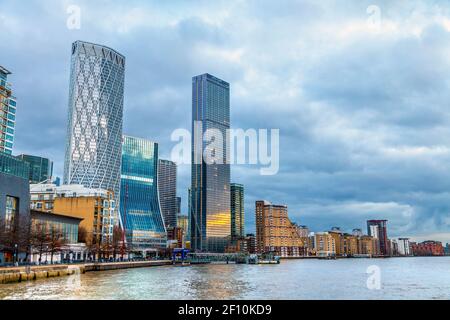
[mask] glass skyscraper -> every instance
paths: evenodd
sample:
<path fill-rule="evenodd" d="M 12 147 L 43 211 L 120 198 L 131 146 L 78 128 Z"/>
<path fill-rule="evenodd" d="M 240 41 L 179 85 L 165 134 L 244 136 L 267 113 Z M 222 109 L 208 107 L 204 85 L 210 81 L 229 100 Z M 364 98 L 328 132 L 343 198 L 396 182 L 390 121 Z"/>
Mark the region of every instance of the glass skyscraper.
<path fill-rule="evenodd" d="M 79 184 L 89 188 L 99 188 L 113 191 L 117 203 L 119 199 L 120 185 L 121 155 L 122 151 L 121 140 L 122 136 L 125 62 L 125 57 L 112 49 L 100 45 L 79 41 L 72 44 L 71 72 L 70 79 L 68 124 L 63 184 Z"/>
<path fill-rule="evenodd" d="M 134 249 L 165 248 L 167 237 L 158 197 L 158 144 L 147 140 L 128 136 L 123 136 L 123 142 L 122 157 L 120 212 L 126 235 L 128 244 Z"/>
<path fill-rule="evenodd" d="M 0 65 L 0 151 L 8 154 L 12 154 L 12 150 L 13 148 L 15 131 L 16 111 L 16 100 L 12 94 L 12 91 L 10 83 L 8 83 L 8 76 L 12 73 Z"/>
<path fill-rule="evenodd" d="M 42 182 L 46 182 L 51 183 L 51 179 L 53 174 L 53 162 L 49 159 L 36 156 L 22 154 L 17 157 L 23 161 L 27 162 L 30 166 L 29 180 L 31 184 L 37 184 Z"/>
<path fill-rule="evenodd" d="M 230 187 L 230 166 L 227 162 L 227 155 L 228 149 L 226 145 L 227 130 L 230 126 L 230 85 L 226 82 L 208 74 L 193 77 L 192 98 L 192 171 L 190 213 L 191 245 L 194 250 L 200 251 L 223 252 L 231 237 Z M 222 152 L 221 163 L 207 164 L 201 156 L 208 145 L 200 136 L 206 135 L 209 129 L 221 131 L 224 140 L 222 145 L 215 152 L 217 157 Z"/>
<path fill-rule="evenodd" d="M 232 183 L 231 186 L 231 236 L 233 241 L 244 238 L 245 234 L 245 220 L 244 197 L 244 187 L 242 184 L 238 184 Z"/>
<path fill-rule="evenodd" d="M 177 166 L 174 162 L 166 160 L 159 160 L 158 177 L 158 186 L 161 209 L 165 224 L 166 228 L 178 226 L 177 225 Z"/>

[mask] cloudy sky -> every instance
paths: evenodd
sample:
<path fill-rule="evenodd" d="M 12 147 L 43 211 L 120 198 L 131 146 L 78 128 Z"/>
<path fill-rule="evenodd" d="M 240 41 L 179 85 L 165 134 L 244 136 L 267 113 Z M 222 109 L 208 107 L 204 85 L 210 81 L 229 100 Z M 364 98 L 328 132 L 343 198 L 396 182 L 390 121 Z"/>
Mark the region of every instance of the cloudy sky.
<path fill-rule="evenodd" d="M 280 173 L 274 176 L 259 176 L 259 167 L 232 167 L 233 180 L 246 185 L 247 232 L 254 230 L 254 201 L 260 199 L 288 205 L 292 220 L 309 226 L 314 231 L 328 230 L 331 226 L 340 226 L 346 231 L 365 227 L 365 220 L 372 218 L 389 219 L 389 236 L 410 236 L 417 240 L 432 239 L 450 241 L 450 8 L 448 1 L 414 0 L 382 1 L 294 1 L 236 0 L 162 1 L 2 0 L 0 15 L 0 64 L 14 73 L 10 78 L 18 100 L 17 128 L 15 154 L 26 153 L 49 157 L 55 161 L 57 175 L 62 176 L 67 111 L 70 51 L 72 41 L 83 40 L 108 45 L 127 57 L 124 125 L 125 133 L 159 141 L 162 157 L 168 157 L 174 145 L 170 140 L 171 133 L 178 128 L 190 128 L 191 76 L 208 72 L 232 83 L 232 127 L 237 128 L 280 128 Z M 187 211 L 186 199 L 191 167 L 182 165 L 179 169 L 179 193 L 183 198 L 183 211 Z M 72 4 L 81 8 L 81 29 L 67 28 L 68 9 Z"/>

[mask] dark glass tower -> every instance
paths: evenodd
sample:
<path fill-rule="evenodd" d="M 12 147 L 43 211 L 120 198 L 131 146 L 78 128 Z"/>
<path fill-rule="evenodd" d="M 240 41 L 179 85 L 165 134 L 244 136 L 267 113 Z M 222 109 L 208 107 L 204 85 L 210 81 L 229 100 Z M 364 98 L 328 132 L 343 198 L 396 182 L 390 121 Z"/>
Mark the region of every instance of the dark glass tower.
<path fill-rule="evenodd" d="M 48 181 L 48 183 L 51 183 L 51 179 L 53 174 L 53 162 L 49 159 L 36 156 L 22 154 L 17 157 L 26 162 L 30 165 L 30 171 L 29 180 L 31 184 L 36 184 Z"/>
<path fill-rule="evenodd" d="M 123 142 L 121 180 L 121 191 L 120 212 L 127 239 L 127 243 L 135 249 L 158 248 L 166 247 L 166 233 L 159 203 L 157 186 L 158 154 L 158 144 L 147 140 L 127 136 L 123 136 Z"/>
<path fill-rule="evenodd" d="M 244 185 L 232 183 L 231 186 L 231 237 L 233 241 L 237 240 L 245 236 L 245 221 L 244 198 Z"/>
<path fill-rule="evenodd" d="M 226 162 L 228 150 L 226 143 L 227 131 L 230 127 L 230 85 L 226 82 L 208 74 L 204 74 L 193 78 L 192 111 L 192 174 L 190 212 L 191 244 L 193 250 L 200 251 L 223 252 L 231 236 L 230 185 L 230 165 Z M 223 145 L 216 150 L 217 154 L 221 155 L 221 163 L 207 164 L 202 156 L 208 144 L 202 137 L 209 129 L 221 132 L 223 138 Z"/>
<path fill-rule="evenodd" d="M 367 223 L 368 231 L 368 235 L 373 237 L 377 239 L 378 240 L 379 252 L 381 255 L 386 256 L 390 255 L 390 247 L 388 239 L 387 230 L 387 220 L 368 220 Z"/>
<path fill-rule="evenodd" d="M 177 196 L 176 198 L 177 190 L 177 166 L 174 162 L 166 160 L 159 160 L 158 177 L 158 184 L 159 196 L 161 207 L 163 217 L 166 228 L 173 227 L 177 227 Z"/>

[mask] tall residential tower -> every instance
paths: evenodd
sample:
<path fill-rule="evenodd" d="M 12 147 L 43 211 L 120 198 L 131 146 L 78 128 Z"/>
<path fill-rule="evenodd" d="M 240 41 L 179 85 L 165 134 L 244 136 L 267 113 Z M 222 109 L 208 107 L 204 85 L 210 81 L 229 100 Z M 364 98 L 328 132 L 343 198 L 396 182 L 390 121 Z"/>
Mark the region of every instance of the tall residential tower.
<path fill-rule="evenodd" d="M 231 236 L 230 185 L 230 166 L 227 162 L 228 148 L 226 144 L 227 131 L 230 127 L 230 85 L 226 82 L 208 74 L 193 77 L 192 88 L 192 172 L 190 211 L 191 245 L 193 250 L 202 251 L 223 252 Z M 213 162 L 205 161 L 203 154 L 209 145 L 208 140 L 214 132 L 222 135 L 223 144 L 211 151 L 218 160 Z"/>
<path fill-rule="evenodd" d="M 125 64 L 125 57 L 117 52 L 107 47 L 77 40 L 72 46 L 71 70 L 69 94 L 69 109 L 65 161 L 64 168 L 64 184 L 79 184 L 89 188 L 99 188 L 108 190 L 113 192 L 117 205 L 119 201 L 120 187 L 121 155 L 122 151 L 121 141 L 122 137 Z"/>
<path fill-rule="evenodd" d="M 240 184 L 232 183 L 231 186 L 231 237 L 233 241 L 244 238 L 245 234 L 245 221 L 244 198 L 244 186 Z"/>
<path fill-rule="evenodd" d="M 12 73 L 0 65 L 0 151 L 8 154 L 12 154 L 12 150 L 14 142 L 16 110 L 16 99 L 13 97 L 10 83 L 8 83 L 8 76 Z"/>

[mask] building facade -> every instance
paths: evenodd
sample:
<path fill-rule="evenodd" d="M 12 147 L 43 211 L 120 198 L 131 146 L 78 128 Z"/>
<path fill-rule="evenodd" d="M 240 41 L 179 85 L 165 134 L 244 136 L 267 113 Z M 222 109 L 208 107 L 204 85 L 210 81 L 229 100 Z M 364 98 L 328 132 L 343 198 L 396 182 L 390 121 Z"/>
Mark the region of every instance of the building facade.
<path fill-rule="evenodd" d="M 404 256 L 410 256 L 412 255 L 410 243 L 410 239 L 408 238 L 399 238 L 398 241 L 398 251 L 399 255 Z"/>
<path fill-rule="evenodd" d="M 31 201 L 30 206 L 32 210 L 63 215 L 70 217 L 82 219 L 80 226 L 86 233 L 85 242 L 98 245 L 112 241 L 113 235 L 115 204 L 113 193 L 107 190 L 99 189 L 90 189 L 80 185 L 65 185 L 58 187 L 53 184 L 36 184 L 30 186 Z"/>
<path fill-rule="evenodd" d="M 177 216 L 177 226 L 183 229 L 184 234 L 186 238 L 187 239 L 188 239 L 189 227 L 189 217 L 186 215 L 181 215 L 181 214 Z"/>
<path fill-rule="evenodd" d="M 445 254 L 444 248 L 441 242 L 437 241 L 428 240 L 420 243 L 413 243 L 411 246 L 412 252 L 414 256 L 444 256 Z"/>
<path fill-rule="evenodd" d="M 29 168 L 28 164 L 6 153 L 0 152 L 0 263 L 5 262 L 12 262 L 19 252 L 25 252 L 27 248 L 26 244 L 15 248 L 13 242 L 13 238 L 29 221 L 29 206 L 30 198 L 28 177 L 29 173 Z"/>
<path fill-rule="evenodd" d="M 46 183 L 50 183 L 52 178 L 53 172 L 53 162 L 49 159 L 36 156 L 22 154 L 16 157 L 29 164 L 30 168 L 29 180 L 31 184 L 36 184 L 44 182 Z"/>
<path fill-rule="evenodd" d="M 241 239 L 245 237 L 245 211 L 244 190 L 244 186 L 240 184 L 232 183 L 230 188 L 231 192 L 231 237 L 232 241 L 237 241 L 235 240 Z"/>
<path fill-rule="evenodd" d="M 226 141 L 227 131 L 230 127 L 230 85 L 226 82 L 208 74 L 204 74 L 193 78 L 192 89 L 192 172 L 190 212 L 190 235 L 192 248 L 197 251 L 224 252 L 225 248 L 230 240 L 231 236 L 230 183 L 230 166 L 227 162 L 229 151 Z M 222 139 L 214 140 L 214 134 L 220 134 Z M 216 142 L 212 148 L 210 144 L 212 140 Z M 209 158 L 205 159 L 204 154 L 208 154 Z"/>
<path fill-rule="evenodd" d="M 63 184 L 67 185 L 74 184 L 82 185 L 88 188 L 109 190 L 113 193 L 118 204 L 120 196 L 121 144 L 123 121 L 124 80 L 125 70 L 125 57 L 112 49 L 100 45 L 78 41 L 72 45 L 71 69 L 69 93 L 68 122 Z"/>
<path fill-rule="evenodd" d="M 273 252 L 282 257 L 297 257 L 304 254 L 304 244 L 302 239 L 297 232 L 297 226 L 291 222 L 288 216 L 288 208 L 284 205 L 274 205 L 266 201 L 256 201 L 256 238 L 257 252 L 261 254 L 268 252 Z"/>
<path fill-rule="evenodd" d="M 174 162 L 167 160 L 163 160 L 159 160 L 158 173 L 158 188 L 160 204 L 163 217 L 166 228 L 173 227 L 177 227 L 177 211 L 178 207 L 177 200 L 177 166 Z"/>
<path fill-rule="evenodd" d="M 16 112 L 17 103 L 12 91 L 11 85 L 8 81 L 8 76 L 12 73 L 0 65 L 0 151 L 8 154 L 12 154 L 12 148 L 13 150 L 15 132 Z"/>
<path fill-rule="evenodd" d="M 144 139 L 127 136 L 123 136 L 123 140 L 120 212 L 128 245 L 137 250 L 141 250 L 165 248 L 167 241 L 166 230 L 160 206 L 158 192 L 158 144 Z"/>
<path fill-rule="evenodd" d="M 379 251 L 380 255 L 385 256 L 389 256 L 390 254 L 390 245 L 388 240 L 387 225 L 387 220 L 368 220 L 367 223 L 368 235 L 373 237 L 377 239 L 379 247 L 377 251 Z"/>
<path fill-rule="evenodd" d="M 328 232 L 319 232 L 314 234 L 313 238 L 314 242 L 314 246 L 313 246 L 315 253 L 316 257 L 332 257 L 336 256 L 336 245 L 335 238 Z"/>

